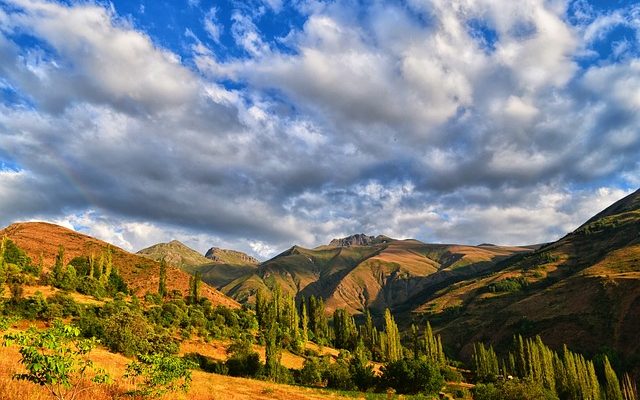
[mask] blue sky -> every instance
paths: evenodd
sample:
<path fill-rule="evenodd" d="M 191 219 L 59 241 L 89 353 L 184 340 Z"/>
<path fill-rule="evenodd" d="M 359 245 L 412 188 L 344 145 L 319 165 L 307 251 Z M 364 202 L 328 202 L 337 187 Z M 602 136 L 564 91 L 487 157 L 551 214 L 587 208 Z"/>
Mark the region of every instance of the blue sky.
<path fill-rule="evenodd" d="M 61 2 L 38 0 L 0 0 L 0 201 L 2 225 L 21 220 L 49 220 L 72 227 L 132 250 L 176 238 L 202 251 L 211 246 L 238 248 L 264 259 L 295 243 L 313 247 L 335 237 L 360 232 L 435 242 L 522 244 L 554 240 L 640 185 L 640 6 L 634 1 L 487 0 L 329 1 L 314 0 Z"/>

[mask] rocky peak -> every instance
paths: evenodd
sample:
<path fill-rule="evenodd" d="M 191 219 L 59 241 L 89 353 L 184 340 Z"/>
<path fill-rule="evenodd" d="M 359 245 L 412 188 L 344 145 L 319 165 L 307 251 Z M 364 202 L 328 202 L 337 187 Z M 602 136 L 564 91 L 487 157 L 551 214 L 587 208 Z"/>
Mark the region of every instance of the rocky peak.
<path fill-rule="evenodd" d="M 372 236 L 365 235 L 364 233 L 359 233 L 361 234 L 356 234 L 352 235 L 342 238 L 337 238 L 332 240 L 328 245 L 338 247 L 363 246 L 368 246 L 372 244 L 376 238 Z"/>
<path fill-rule="evenodd" d="M 205 257 L 215 262 L 224 263 L 230 263 L 253 264 L 259 264 L 259 261 L 253 257 L 241 252 L 233 250 L 224 249 L 216 247 L 212 247 L 205 253 Z"/>

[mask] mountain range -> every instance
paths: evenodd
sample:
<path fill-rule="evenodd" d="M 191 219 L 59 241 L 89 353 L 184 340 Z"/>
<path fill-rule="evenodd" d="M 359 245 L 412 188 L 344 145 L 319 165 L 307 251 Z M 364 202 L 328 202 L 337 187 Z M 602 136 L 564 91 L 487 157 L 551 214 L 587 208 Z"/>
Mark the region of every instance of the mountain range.
<path fill-rule="evenodd" d="M 259 290 L 268 291 L 276 285 L 300 298 L 314 296 L 324 298 L 327 314 L 340 307 L 357 316 L 369 308 L 375 317 L 389 307 L 405 330 L 412 323 L 428 320 L 441 335 L 451 354 L 464 358 L 470 354 L 470 345 L 475 341 L 490 342 L 499 348 L 511 343 L 514 334 L 541 335 L 545 342 L 559 348 L 565 343 L 572 349 L 591 354 L 607 352 L 629 366 L 640 365 L 640 342 L 636 339 L 640 326 L 640 190 L 599 213 L 572 232 L 552 243 L 510 247 L 491 245 L 428 244 L 412 239 L 398 240 L 383 235 L 373 236 L 359 234 L 331 240 L 328 244 L 310 249 L 295 245 L 267 261 L 261 262 L 241 252 L 214 247 L 202 254 L 177 241 L 157 244 L 133 254 L 77 232 L 48 223 L 20 223 L 11 225 L 0 232 L 12 239 L 34 259 L 42 255 L 45 267 L 52 264 L 59 245 L 65 246 L 67 257 L 101 251 L 110 246 L 114 252 L 114 262 L 129 285 L 140 293 L 154 291 L 157 285 L 158 261 L 164 260 L 170 265 L 169 286 L 185 291 L 190 274 L 200 273 L 205 284 L 206 296 L 216 303 L 236 306 L 252 301 Z"/>

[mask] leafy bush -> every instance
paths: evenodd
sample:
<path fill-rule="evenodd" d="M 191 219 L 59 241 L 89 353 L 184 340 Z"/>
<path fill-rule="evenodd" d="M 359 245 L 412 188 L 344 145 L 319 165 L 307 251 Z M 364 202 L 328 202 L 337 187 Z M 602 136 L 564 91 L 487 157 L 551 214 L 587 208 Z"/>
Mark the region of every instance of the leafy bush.
<path fill-rule="evenodd" d="M 227 351 L 230 356 L 225 364 L 228 370 L 228 374 L 232 376 L 255 377 L 259 375 L 262 369 L 262 364 L 260 360 L 259 354 L 253 351 L 250 340 L 239 340 L 232 344 Z"/>
<path fill-rule="evenodd" d="M 559 400 L 556 394 L 544 388 L 540 383 L 527 380 L 521 380 L 516 379 L 495 384 L 478 384 L 473 390 L 474 400 Z"/>
<path fill-rule="evenodd" d="M 170 355 L 160 354 L 144 355 L 142 354 L 138 356 L 138 361 L 133 361 L 127 365 L 125 377 L 131 379 L 136 385 L 136 389 L 132 394 L 154 397 L 159 397 L 168 392 L 172 392 L 180 390 L 186 393 L 189 389 L 192 378 L 190 369 L 198 366 L 191 361 Z"/>
<path fill-rule="evenodd" d="M 437 366 L 423 358 L 419 359 L 403 359 L 389 363 L 382 367 L 381 385 L 383 389 L 392 388 L 398 393 L 403 394 L 409 394 L 422 393 L 429 394 L 438 393 L 444 384 L 444 380 Z"/>
<path fill-rule="evenodd" d="M 13 334 L 5 335 L 5 345 L 16 345 L 20 346 L 21 361 L 27 372 L 14 375 L 14 379 L 29 381 L 46 388 L 56 399 L 73 398 L 80 392 L 91 388 L 84 385 L 87 372 L 94 372 L 91 381 L 95 383 L 105 383 L 109 381 L 109 377 L 101 370 L 95 368 L 92 363 L 86 356 L 96 345 L 95 339 L 88 340 L 79 338 L 80 330 L 76 327 L 56 322 L 52 328 L 41 331 L 32 328 L 27 331 Z"/>

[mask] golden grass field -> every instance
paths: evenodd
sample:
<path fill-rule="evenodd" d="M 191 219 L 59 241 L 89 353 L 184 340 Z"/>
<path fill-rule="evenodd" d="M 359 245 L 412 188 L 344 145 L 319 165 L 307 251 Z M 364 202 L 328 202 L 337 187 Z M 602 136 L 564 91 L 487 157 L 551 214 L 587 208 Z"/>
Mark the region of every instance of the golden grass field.
<path fill-rule="evenodd" d="M 342 398 L 339 394 L 324 390 L 277 384 L 256 380 L 237 378 L 212 374 L 194 370 L 192 386 L 188 393 L 169 393 L 161 399 L 216 400 L 264 399 L 309 400 L 313 399 Z M 75 399 L 82 400 L 133 399 L 125 393 L 134 387 L 123 378 L 126 365 L 131 360 L 121 355 L 111 353 L 103 349 L 96 349 L 89 355 L 97 367 L 104 368 L 116 383 L 108 385 L 85 384 L 88 389 Z M 20 356 L 16 348 L 12 347 L 6 347 L 1 349 L 0 358 L 0 400 L 48 400 L 52 398 L 45 389 L 28 382 L 12 380 L 12 376 L 20 371 L 21 367 L 19 362 Z M 198 350 L 197 347 L 189 350 Z"/>

